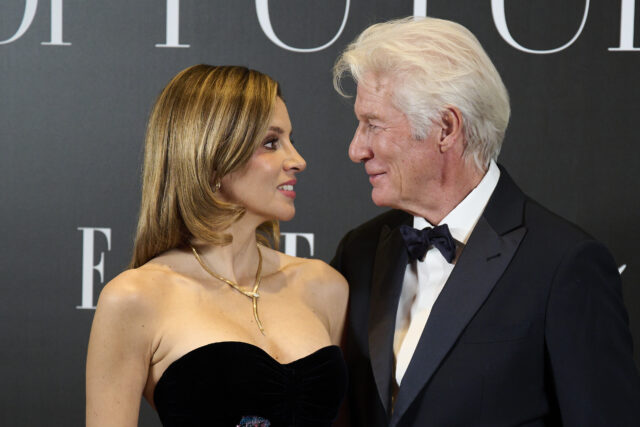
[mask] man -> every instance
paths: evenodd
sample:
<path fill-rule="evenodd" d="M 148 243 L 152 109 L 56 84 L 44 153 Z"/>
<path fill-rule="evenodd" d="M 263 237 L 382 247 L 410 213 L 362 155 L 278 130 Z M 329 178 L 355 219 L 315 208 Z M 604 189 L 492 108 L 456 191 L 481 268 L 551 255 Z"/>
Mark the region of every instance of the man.
<path fill-rule="evenodd" d="M 349 149 L 350 160 L 363 164 L 371 184 L 374 204 L 394 208 L 346 234 L 332 263 L 350 283 L 349 321 L 347 328 L 347 357 L 350 370 L 350 409 L 353 426 L 532 426 L 555 425 L 578 426 L 636 426 L 640 424 L 640 381 L 632 356 L 632 346 L 617 267 L 608 251 L 577 227 L 554 215 L 523 194 L 496 161 L 510 114 L 508 96 L 499 74 L 475 37 L 465 28 L 452 22 L 430 18 L 392 21 L 367 28 L 341 55 L 334 70 L 336 89 L 346 72 L 358 83 L 354 109 L 359 123 Z"/>

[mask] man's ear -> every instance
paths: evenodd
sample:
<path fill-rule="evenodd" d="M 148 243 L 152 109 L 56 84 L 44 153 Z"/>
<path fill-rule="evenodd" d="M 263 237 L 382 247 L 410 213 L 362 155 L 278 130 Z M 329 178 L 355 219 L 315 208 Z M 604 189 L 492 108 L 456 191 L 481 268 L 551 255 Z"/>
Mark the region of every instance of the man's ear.
<path fill-rule="evenodd" d="M 459 143 L 463 143 L 463 119 L 461 111 L 456 107 L 452 106 L 448 106 L 441 112 L 440 123 L 441 127 L 440 131 L 441 131 L 438 143 L 440 148 L 440 152 L 444 153 L 454 147 Z"/>

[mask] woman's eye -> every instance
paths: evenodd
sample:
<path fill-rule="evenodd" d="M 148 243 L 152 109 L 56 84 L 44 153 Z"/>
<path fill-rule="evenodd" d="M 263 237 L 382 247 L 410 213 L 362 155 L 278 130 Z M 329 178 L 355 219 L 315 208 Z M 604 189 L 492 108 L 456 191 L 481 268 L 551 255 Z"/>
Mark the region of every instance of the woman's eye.
<path fill-rule="evenodd" d="M 266 141 L 263 144 L 264 147 L 270 150 L 274 150 L 277 149 L 278 145 L 278 139 L 270 139 Z"/>

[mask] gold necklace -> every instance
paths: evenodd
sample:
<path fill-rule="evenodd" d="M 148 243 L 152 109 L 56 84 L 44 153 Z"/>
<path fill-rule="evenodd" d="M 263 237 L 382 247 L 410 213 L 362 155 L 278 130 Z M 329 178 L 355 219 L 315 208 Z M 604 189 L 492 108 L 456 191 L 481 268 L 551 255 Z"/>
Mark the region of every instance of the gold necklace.
<path fill-rule="evenodd" d="M 202 266 L 205 271 L 215 278 L 227 284 L 237 291 L 252 299 L 253 310 L 254 318 L 262 334 L 265 335 L 264 329 L 258 315 L 257 302 L 260 296 L 258 292 L 262 277 L 262 255 L 258 245 L 256 245 L 258 252 L 259 260 L 256 275 L 254 286 L 252 291 L 245 291 L 236 283 L 212 271 L 204 262 L 195 248 L 196 247 L 190 246 L 198 263 Z"/>

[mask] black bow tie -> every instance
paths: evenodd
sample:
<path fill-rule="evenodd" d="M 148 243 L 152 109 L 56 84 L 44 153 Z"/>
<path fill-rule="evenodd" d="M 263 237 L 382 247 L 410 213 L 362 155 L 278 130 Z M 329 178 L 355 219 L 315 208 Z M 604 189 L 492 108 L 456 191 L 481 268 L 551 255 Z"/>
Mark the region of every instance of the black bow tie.
<path fill-rule="evenodd" d="M 448 225 L 443 224 L 435 227 L 427 227 L 421 230 L 418 230 L 410 226 L 404 225 L 400 226 L 400 233 L 401 233 L 408 251 L 410 260 L 422 260 L 431 245 L 437 248 L 445 259 L 450 263 L 454 260 L 456 252 L 455 242 L 449 230 Z"/>

